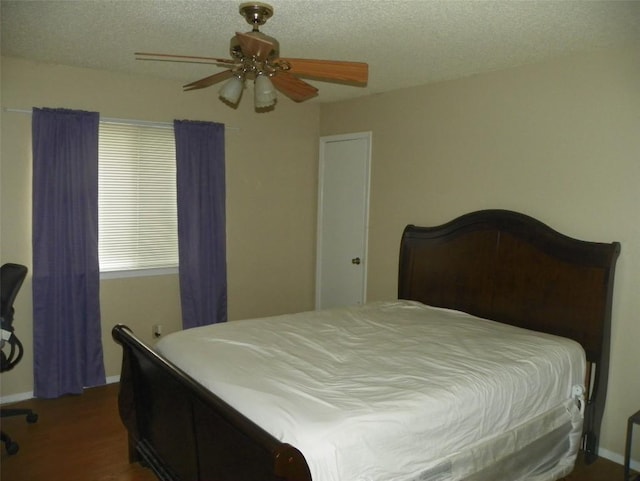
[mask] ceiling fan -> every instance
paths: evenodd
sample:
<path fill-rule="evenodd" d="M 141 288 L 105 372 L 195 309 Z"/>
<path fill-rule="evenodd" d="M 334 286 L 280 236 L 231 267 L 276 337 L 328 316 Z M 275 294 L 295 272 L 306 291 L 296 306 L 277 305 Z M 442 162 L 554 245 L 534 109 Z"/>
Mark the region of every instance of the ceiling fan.
<path fill-rule="evenodd" d="M 273 8 L 268 4 L 257 2 L 249 2 L 240 4 L 239 11 L 253 28 L 247 33 L 236 32 L 230 42 L 230 59 L 139 52 L 135 53 L 137 60 L 147 60 L 212 64 L 228 68 L 225 70 L 184 85 L 183 89 L 187 91 L 205 88 L 224 80 L 228 80 L 219 91 L 221 99 L 232 105 L 237 105 L 243 92 L 245 80 L 254 80 L 254 89 L 255 105 L 258 110 L 272 107 L 276 101 L 276 89 L 296 102 L 301 102 L 317 96 L 318 89 L 298 77 L 363 86 L 368 82 L 368 64 L 359 62 L 290 58 L 280 58 L 279 53 L 279 42 L 274 38 L 262 33 L 258 30 L 273 14 Z"/>

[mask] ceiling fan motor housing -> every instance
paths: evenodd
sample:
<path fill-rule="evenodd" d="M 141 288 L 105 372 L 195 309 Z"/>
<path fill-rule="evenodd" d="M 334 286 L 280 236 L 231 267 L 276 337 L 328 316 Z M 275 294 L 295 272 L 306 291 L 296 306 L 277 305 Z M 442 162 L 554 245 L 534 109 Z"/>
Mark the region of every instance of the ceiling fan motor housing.
<path fill-rule="evenodd" d="M 279 58 L 279 42 L 274 38 L 264 34 L 259 31 L 259 26 L 264 25 L 269 18 L 273 15 L 273 7 L 265 3 L 259 2 L 248 2 L 240 4 L 239 11 L 240 13 L 252 27 L 252 31 L 246 33 L 247 36 L 255 37 L 256 39 L 265 41 L 268 43 L 260 43 L 267 46 L 269 42 L 273 46 L 268 52 L 264 50 L 264 46 L 259 52 L 256 52 L 256 56 L 259 61 L 266 62 Z M 246 59 L 246 55 L 242 51 L 242 47 L 236 35 L 230 39 L 230 53 L 232 57 L 241 61 Z"/>
<path fill-rule="evenodd" d="M 260 56 L 269 60 L 276 60 L 279 56 L 279 44 L 278 40 L 259 31 L 255 30 L 246 33 L 246 34 L 271 43 L 273 47 L 266 55 L 262 52 Z M 236 35 L 234 35 L 230 40 L 230 54 L 232 58 L 242 60 L 245 56 L 242 51 L 240 43 Z"/>

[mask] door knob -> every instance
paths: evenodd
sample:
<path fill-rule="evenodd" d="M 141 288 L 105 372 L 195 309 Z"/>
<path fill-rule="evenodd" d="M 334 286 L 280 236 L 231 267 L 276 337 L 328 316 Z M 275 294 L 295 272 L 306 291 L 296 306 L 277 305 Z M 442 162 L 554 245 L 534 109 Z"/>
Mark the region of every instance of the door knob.
<path fill-rule="evenodd" d="M 351 259 L 352 264 L 360 265 L 359 264 L 361 263 L 361 259 L 358 257 Z"/>

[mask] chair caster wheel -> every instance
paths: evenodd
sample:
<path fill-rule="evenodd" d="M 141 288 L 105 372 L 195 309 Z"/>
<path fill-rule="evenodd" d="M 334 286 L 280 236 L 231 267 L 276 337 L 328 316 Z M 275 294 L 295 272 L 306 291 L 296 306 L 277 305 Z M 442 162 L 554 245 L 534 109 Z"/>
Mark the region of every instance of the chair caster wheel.
<path fill-rule="evenodd" d="M 19 450 L 19 445 L 15 442 L 14 442 L 10 440 L 6 442 L 5 441 L 5 446 L 6 450 L 9 455 L 15 455 Z"/>
<path fill-rule="evenodd" d="M 26 421 L 30 424 L 36 423 L 38 420 L 38 415 L 35 413 L 31 413 L 26 416 Z"/>

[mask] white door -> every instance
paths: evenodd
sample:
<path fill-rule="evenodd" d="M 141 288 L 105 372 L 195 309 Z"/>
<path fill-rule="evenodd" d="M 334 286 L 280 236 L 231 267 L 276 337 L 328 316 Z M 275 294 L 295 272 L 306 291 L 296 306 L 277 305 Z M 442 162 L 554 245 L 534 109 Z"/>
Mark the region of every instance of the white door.
<path fill-rule="evenodd" d="M 367 260 L 368 214 L 370 176 L 371 132 L 321 137 L 320 142 L 318 229 L 316 286 L 316 309 L 360 304 L 365 303 Z"/>

